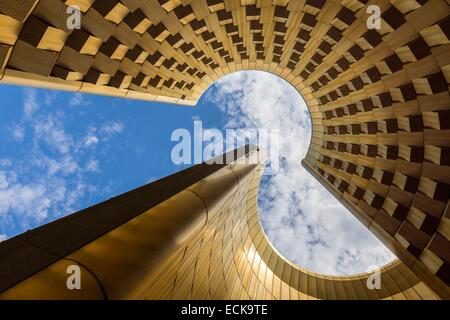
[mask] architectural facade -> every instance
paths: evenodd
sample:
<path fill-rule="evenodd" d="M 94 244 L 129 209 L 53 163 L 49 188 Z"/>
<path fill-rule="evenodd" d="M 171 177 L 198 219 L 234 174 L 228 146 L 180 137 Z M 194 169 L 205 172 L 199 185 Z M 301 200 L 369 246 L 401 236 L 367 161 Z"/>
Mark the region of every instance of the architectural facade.
<path fill-rule="evenodd" d="M 364 283 L 367 274 L 350 277 L 331 277 L 312 273 L 295 266 L 277 253 L 266 239 L 258 220 L 256 196 L 262 164 L 208 167 L 156 182 L 157 188 L 175 191 L 159 198 L 136 190 L 0 244 L 0 269 L 7 277 L 0 279 L 3 297 L 26 297 L 30 291 L 65 297 L 83 292 L 85 298 L 389 298 L 450 298 L 450 101 L 448 87 L 450 79 L 450 10 L 448 0 L 339 1 L 328 0 L 0 0 L 0 82 L 148 100 L 194 105 L 208 86 L 224 75 L 235 71 L 255 69 L 274 73 L 291 83 L 305 99 L 311 115 L 313 128 L 310 147 L 302 165 L 342 203 L 400 259 L 383 268 L 384 290 L 368 290 Z M 89 276 L 89 291 L 58 291 L 67 263 L 77 262 Z M 93 226 L 70 237 L 70 220 Z M 68 28 L 67 21 L 76 22 L 73 6 L 79 7 L 80 28 Z M 380 9 L 379 27 L 369 28 L 374 18 L 373 7 Z M 141 228 L 151 230 L 154 238 L 135 238 Z M 112 264 L 130 277 L 119 276 L 110 270 Z M 114 222 L 101 222 L 110 215 Z M 53 284 L 52 291 L 43 289 Z"/>

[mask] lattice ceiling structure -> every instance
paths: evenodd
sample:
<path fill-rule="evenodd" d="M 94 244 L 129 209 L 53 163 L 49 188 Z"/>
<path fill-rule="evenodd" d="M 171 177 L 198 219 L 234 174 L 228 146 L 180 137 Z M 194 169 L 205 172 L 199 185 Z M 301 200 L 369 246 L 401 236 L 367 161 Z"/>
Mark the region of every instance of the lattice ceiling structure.
<path fill-rule="evenodd" d="M 450 33 L 449 2 L 444 0 L 339 1 L 309 0 L 66 0 L 0 0 L 0 83 L 10 83 L 155 101 L 194 105 L 208 86 L 226 74 L 236 71 L 254 69 L 274 73 L 291 83 L 305 99 L 312 118 L 313 130 L 309 151 L 302 164 L 364 224 L 388 246 L 415 275 L 441 297 L 450 297 L 450 101 L 448 87 L 450 79 Z M 367 7 L 375 3 L 381 10 L 381 29 L 367 29 Z M 68 5 L 77 5 L 81 10 L 81 29 L 67 30 Z"/>

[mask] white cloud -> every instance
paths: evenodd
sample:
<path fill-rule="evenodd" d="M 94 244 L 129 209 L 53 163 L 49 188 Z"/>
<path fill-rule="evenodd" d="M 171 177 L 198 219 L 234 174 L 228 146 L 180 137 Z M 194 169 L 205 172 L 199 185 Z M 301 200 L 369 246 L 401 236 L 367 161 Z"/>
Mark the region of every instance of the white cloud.
<path fill-rule="evenodd" d="M 150 176 L 147 180 L 147 183 L 151 183 L 159 179 L 156 177 L 151 176 L 151 178 Z"/>
<path fill-rule="evenodd" d="M 0 166 L 7 167 L 8 167 L 12 165 L 12 161 L 10 159 L 4 158 L 5 159 L 0 159 Z"/>
<path fill-rule="evenodd" d="M 89 147 L 93 145 L 95 145 L 99 143 L 99 139 L 94 135 L 89 135 L 85 138 L 84 142 L 84 146 L 87 147 Z"/>
<path fill-rule="evenodd" d="M 268 237 L 277 249 L 286 257 L 301 266 L 316 272 L 330 274 L 352 274 L 367 271 L 367 267 L 374 265 L 380 266 L 392 260 L 394 256 L 344 207 L 301 166 L 300 162 L 304 157 L 309 146 L 311 129 L 310 120 L 304 100 L 293 87 L 283 80 L 269 73 L 252 71 L 234 73 L 219 80 L 208 94 L 207 99 L 213 100 L 228 116 L 226 128 L 247 128 L 278 129 L 280 133 L 280 152 L 282 167 L 277 175 L 263 177 L 260 193 L 260 210 L 261 220 Z"/>
<path fill-rule="evenodd" d="M 75 93 L 73 94 L 72 94 L 70 99 L 69 100 L 69 106 L 74 107 L 83 106 L 87 106 L 92 104 L 90 101 L 85 98 L 85 95 L 79 93 Z"/>
<path fill-rule="evenodd" d="M 12 127 L 11 130 L 12 137 L 17 141 L 22 141 L 25 135 L 25 131 L 24 128 L 18 125 L 16 125 Z"/>
<path fill-rule="evenodd" d="M 42 221 L 44 219 L 48 217 L 48 211 L 54 196 L 53 194 L 47 192 L 47 187 L 41 183 L 23 184 L 19 182 L 16 175 L 0 171 L 0 216 L 3 218 L 7 218 L 6 216 L 8 212 L 14 212 L 21 219 L 26 218 L 30 222 Z"/>
<path fill-rule="evenodd" d="M 62 122 L 58 118 L 51 114 L 46 115 L 48 116 L 42 118 L 35 122 L 34 126 L 35 134 L 35 139 L 41 140 L 45 142 L 48 146 L 57 150 L 62 154 L 68 153 L 71 149 L 73 145 L 73 140 L 71 136 L 65 132 Z"/>
<path fill-rule="evenodd" d="M 7 239 L 7 236 L 4 234 L 0 234 L 0 242 L 1 242 Z"/>

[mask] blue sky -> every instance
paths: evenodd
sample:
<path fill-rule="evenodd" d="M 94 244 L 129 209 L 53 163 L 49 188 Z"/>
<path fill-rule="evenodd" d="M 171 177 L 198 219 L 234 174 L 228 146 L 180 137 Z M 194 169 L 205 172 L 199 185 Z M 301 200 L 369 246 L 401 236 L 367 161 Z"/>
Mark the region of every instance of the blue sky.
<path fill-rule="evenodd" d="M 305 102 L 292 86 L 275 76 L 262 72 L 238 72 L 222 78 L 205 92 L 197 105 L 193 107 L 38 89 L 0 85 L 2 101 L 0 109 L 0 240 L 10 237 L 182 169 L 188 165 L 174 165 L 171 159 L 171 151 L 176 142 L 171 141 L 171 133 L 178 128 L 184 128 L 192 132 L 194 120 L 201 120 L 204 128 L 258 128 L 280 130 L 281 142 L 280 155 L 283 165 L 278 175 L 263 178 L 259 201 L 262 224 L 270 240 L 281 253 L 294 262 L 313 271 L 331 274 L 350 274 L 366 271 L 368 266 L 381 266 L 395 257 L 319 184 L 301 167 L 300 161 L 306 153 L 310 137 L 310 121 Z"/>

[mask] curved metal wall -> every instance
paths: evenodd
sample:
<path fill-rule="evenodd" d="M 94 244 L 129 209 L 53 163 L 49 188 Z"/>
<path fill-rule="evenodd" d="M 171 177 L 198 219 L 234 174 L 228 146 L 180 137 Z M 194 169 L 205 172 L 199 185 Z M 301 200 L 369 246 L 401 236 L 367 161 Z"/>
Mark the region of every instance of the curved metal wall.
<path fill-rule="evenodd" d="M 99 214 L 94 207 L 87 209 L 84 222 L 79 220 L 80 213 L 52 223 L 5 242 L 6 247 L 0 243 L 1 263 L 10 263 L 9 270 L 2 270 L 5 275 L 14 273 L 14 262 L 26 259 L 31 255 L 19 240 L 25 240 L 26 244 L 59 256 L 54 263 L 39 267 L 35 259 L 29 262 L 33 269 L 10 278 L 10 286 L 0 294 L 1 299 L 247 299 L 436 299 L 440 298 L 422 282 L 402 263 L 398 260 L 380 269 L 381 289 L 371 291 L 366 284 L 370 273 L 351 276 L 327 276 L 313 273 L 298 267 L 287 260 L 274 249 L 267 239 L 261 226 L 257 209 L 257 192 L 264 166 L 260 163 L 231 164 L 215 171 L 181 191 L 110 230 L 91 222 Z M 80 266 L 81 290 L 68 290 L 66 283 L 68 278 L 67 269 L 71 265 Z M 54 244 L 56 240 L 64 244 L 72 242 L 73 234 L 78 235 L 83 228 L 95 230 L 93 239 L 89 239 L 84 235 L 76 237 L 76 250 L 61 248 Z M 126 203 L 127 196 L 119 196 L 109 207 L 109 212 L 124 211 L 117 203 Z M 137 199 L 140 191 L 130 191 L 128 199 Z M 8 247 L 14 247 L 19 253 L 8 251 Z M 133 208 L 124 209 L 132 213 Z M 151 192 L 151 187 L 143 194 Z M 112 218 L 105 216 L 104 221 Z"/>

